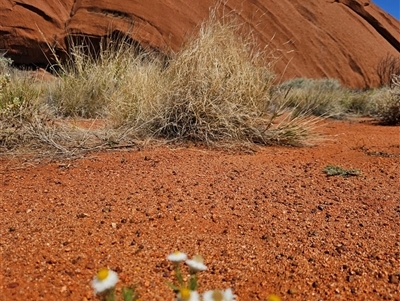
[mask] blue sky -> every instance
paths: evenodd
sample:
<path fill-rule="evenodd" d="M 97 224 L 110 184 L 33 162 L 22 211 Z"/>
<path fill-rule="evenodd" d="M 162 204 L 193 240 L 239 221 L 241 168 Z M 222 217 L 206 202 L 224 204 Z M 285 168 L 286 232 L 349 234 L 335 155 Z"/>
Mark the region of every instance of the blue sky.
<path fill-rule="evenodd" d="M 400 0 L 372 0 L 372 2 L 379 6 L 384 10 L 393 16 L 400 20 Z"/>

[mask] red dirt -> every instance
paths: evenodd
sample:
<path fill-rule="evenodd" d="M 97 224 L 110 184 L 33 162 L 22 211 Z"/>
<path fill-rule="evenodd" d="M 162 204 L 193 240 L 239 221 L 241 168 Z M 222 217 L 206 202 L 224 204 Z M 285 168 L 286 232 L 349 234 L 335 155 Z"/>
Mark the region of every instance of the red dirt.
<path fill-rule="evenodd" d="M 173 295 L 165 283 L 172 278 L 172 269 L 165 255 L 178 249 L 191 255 L 201 253 L 209 270 L 200 275 L 200 293 L 207 289 L 231 287 L 241 301 L 264 300 L 269 293 L 279 294 L 283 300 L 400 300 L 400 127 L 381 127 L 368 122 L 333 121 L 320 128 L 331 137 L 316 147 L 304 148 L 266 147 L 251 153 L 211 150 L 192 147 L 173 149 L 162 147 L 149 150 L 94 153 L 81 158 L 65 160 L 39 160 L 4 157 L 0 158 L 1 190 L 0 200 L 1 224 L 1 261 L 0 300 L 95 300 L 89 283 L 98 269 L 106 266 L 118 271 L 121 278 L 118 288 L 136 281 L 143 300 L 173 300 Z M 359 169 L 363 175 L 351 177 L 326 176 L 322 169 L 330 164 Z"/>

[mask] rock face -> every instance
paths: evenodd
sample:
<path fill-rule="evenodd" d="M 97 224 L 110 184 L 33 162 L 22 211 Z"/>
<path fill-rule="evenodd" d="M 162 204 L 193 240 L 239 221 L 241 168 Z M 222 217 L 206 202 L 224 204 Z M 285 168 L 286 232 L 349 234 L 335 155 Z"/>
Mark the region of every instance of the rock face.
<path fill-rule="evenodd" d="M 388 54 L 400 57 L 400 22 L 384 12 L 369 0 L 230 0 L 219 8 L 238 13 L 240 20 L 248 24 L 259 40 L 262 46 L 269 45 L 270 49 L 279 49 L 280 60 L 276 66 L 278 74 L 282 74 L 282 80 L 299 76 L 316 78 L 327 77 L 339 79 L 344 85 L 361 88 L 375 86 L 379 84 L 376 68 L 380 59 Z M 50 46 L 60 53 L 68 46 L 68 36 L 81 34 L 89 37 L 94 41 L 113 32 L 128 33 L 131 38 L 144 46 L 148 46 L 164 52 L 170 49 L 178 50 L 187 34 L 193 33 L 197 25 L 208 17 L 210 7 L 214 6 L 215 0 L 190 1 L 180 0 L 157 1 L 153 0 L 144 1 L 100 0 L 95 1 L 85 0 L 42 0 L 0 0 L 0 50 L 6 51 L 8 56 L 18 64 L 27 64 L 46 65 L 51 57 Z"/>

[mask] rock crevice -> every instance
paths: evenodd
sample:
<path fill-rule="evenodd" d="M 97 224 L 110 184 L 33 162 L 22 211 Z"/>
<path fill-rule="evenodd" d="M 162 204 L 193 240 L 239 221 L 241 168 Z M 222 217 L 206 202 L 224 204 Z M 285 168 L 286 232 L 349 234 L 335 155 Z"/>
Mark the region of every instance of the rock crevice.
<path fill-rule="evenodd" d="M 370 2 L 367 2 L 363 5 L 362 5 L 356 1 L 346 0 L 340 0 L 340 3 L 344 4 L 357 14 L 369 24 L 400 53 L 400 46 L 399 35 L 397 37 L 393 36 L 389 30 L 382 25 L 382 23 L 364 9 L 365 6 L 369 6 Z"/>
<path fill-rule="evenodd" d="M 22 7 L 38 15 L 48 22 L 55 23 L 57 23 L 57 21 L 55 20 L 43 11 L 32 5 L 20 2 L 16 2 L 15 5 L 18 6 Z"/>

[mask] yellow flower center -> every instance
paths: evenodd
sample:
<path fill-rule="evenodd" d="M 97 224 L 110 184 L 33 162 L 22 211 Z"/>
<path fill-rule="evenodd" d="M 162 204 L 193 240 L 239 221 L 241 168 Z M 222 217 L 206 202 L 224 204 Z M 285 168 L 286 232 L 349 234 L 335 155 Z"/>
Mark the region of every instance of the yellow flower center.
<path fill-rule="evenodd" d="M 222 301 L 224 297 L 222 292 L 219 290 L 214 290 L 212 293 L 212 299 L 215 301 Z"/>
<path fill-rule="evenodd" d="M 109 270 L 107 268 L 103 268 L 99 270 L 97 274 L 97 278 L 101 281 L 105 280 L 108 276 L 109 274 Z"/>
<path fill-rule="evenodd" d="M 182 252 L 178 251 L 173 252 L 174 255 L 178 255 Z"/>
<path fill-rule="evenodd" d="M 267 301 L 281 301 L 280 297 L 274 294 L 272 294 L 267 297 Z"/>
<path fill-rule="evenodd" d="M 180 291 L 180 298 L 183 300 L 189 300 L 190 298 L 190 290 L 186 288 L 181 288 Z"/>
<path fill-rule="evenodd" d="M 202 263 L 203 263 L 203 257 L 200 255 L 195 255 L 194 257 L 193 255 L 193 259 L 195 262 Z"/>

